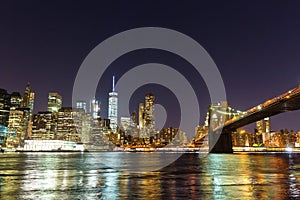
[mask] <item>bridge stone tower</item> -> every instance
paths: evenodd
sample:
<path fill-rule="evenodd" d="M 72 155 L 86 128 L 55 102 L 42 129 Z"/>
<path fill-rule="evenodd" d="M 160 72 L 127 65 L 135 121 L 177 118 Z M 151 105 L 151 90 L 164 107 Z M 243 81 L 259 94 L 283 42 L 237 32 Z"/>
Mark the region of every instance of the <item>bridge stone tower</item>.
<path fill-rule="evenodd" d="M 231 133 L 226 133 L 222 131 L 222 129 L 215 130 L 219 127 L 223 127 L 225 122 L 226 121 L 230 119 L 231 117 L 230 109 L 228 104 L 226 101 L 222 101 L 218 103 L 211 104 L 209 108 L 209 117 L 208 121 L 209 123 L 209 128 L 208 132 L 209 136 L 209 152 L 212 153 L 231 153 L 233 152 L 232 147 L 232 140 Z"/>

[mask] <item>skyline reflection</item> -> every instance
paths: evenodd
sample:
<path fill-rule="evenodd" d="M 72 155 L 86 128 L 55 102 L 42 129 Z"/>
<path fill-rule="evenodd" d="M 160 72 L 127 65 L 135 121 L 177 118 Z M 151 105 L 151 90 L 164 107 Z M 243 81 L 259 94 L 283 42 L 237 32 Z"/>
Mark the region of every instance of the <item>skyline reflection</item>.
<path fill-rule="evenodd" d="M 199 199 L 272 199 L 299 198 L 299 183 L 298 179 L 300 166 L 299 154 L 210 154 L 206 157 L 199 159 L 198 154 L 185 154 L 172 164 L 157 171 L 140 173 L 130 173 L 110 168 L 104 165 L 103 161 L 107 162 L 107 158 L 102 160 L 98 158 L 105 157 L 105 153 L 64 153 L 60 154 L 42 153 L 20 154 L 13 153 L 2 155 L 0 162 L 0 182 L 1 188 L 0 192 L 1 198 L 8 199 L 104 199 Z M 117 153 L 115 157 L 111 156 L 110 162 L 117 162 L 124 154 Z"/>

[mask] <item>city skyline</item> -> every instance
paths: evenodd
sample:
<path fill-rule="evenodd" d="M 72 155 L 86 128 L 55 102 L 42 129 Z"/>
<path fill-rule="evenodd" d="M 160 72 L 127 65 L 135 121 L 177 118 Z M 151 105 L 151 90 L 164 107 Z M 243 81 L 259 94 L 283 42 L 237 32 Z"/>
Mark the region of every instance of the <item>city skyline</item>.
<path fill-rule="evenodd" d="M 297 54 L 300 50 L 298 36 L 300 31 L 296 25 L 299 18 L 297 6 L 278 1 L 266 1 L 259 4 L 241 3 L 237 1 L 230 3 L 192 3 L 187 5 L 173 4 L 169 10 L 169 3 L 162 3 L 157 7 L 151 4 L 133 4 L 130 9 L 125 3 L 115 6 L 107 4 L 101 4 L 102 9 L 98 9 L 100 4 L 89 5 L 61 2 L 60 8 L 56 10 L 56 16 L 52 17 L 51 11 L 52 5 L 42 5 L 38 3 L 30 6 L 26 3 L 21 3 L 17 5 L 10 3 L 5 4 L 3 13 L 4 17 L 3 30 L 0 34 L 1 45 L 0 50 L 4 56 L 0 63 L 4 70 L 0 77 L 1 88 L 7 89 L 10 93 L 14 91 L 23 91 L 23 87 L 29 80 L 32 84 L 32 89 L 36 93 L 35 102 L 35 110 L 46 110 L 47 104 L 48 92 L 56 91 L 64 97 L 64 106 L 70 106 L 73 81 L 81 62 L 85 57 L 96 45 L 112 35 L 132 28 L 150 26 L 166 27 L 185 33 L 199 42 L 210 54 L 218 66 L 224 81 L 229 104 L 239 110 L 246 110 L 291 88 L 297 86 L 300 82 L 298 67 L 300 63 Z M 149 50 L 145 52 L 138 51 L 127 54 L 114 62 L 103 78 L 102 82 L 107 84 L 97 92 L 96 96 L 103 105 L 103 113 L 107 113 L 107 94 L 110 90 L 110 78 L 114 72 L 118 79 L 132 65 L 136 65 L 144 62 L 155 61 L 165 63 L 178 69 L 182 66 L 188 66 L 184 61 L 166 52 L 157 52 Z M 300 115 L 298 110 L 270 118 L 275 130 L 286 127 L 297 130 Z M 209 100 L 205 85 L 201 79 L 188 74 L 192 82 L 199 83 L 198 94 L 201 99 L 201 110 L 206 111 L 209 104 Z M 151 92 L 155 93 L 158 102 L 166 101 L 161 88 L 155 88 Z M 132 102 L 134 109 L 138 110 L 137 102 L 143 101 L 143 94 L 136 94 L 136 102 Z M 206 113 L 202 111 L 200 123 L 204 122 Z M 150 87 L 139 90 L 145 94 Z M 150 15 L 156 9 L 156 16 Z M 182 10 L 189 10 L 189 12 L 179 12 Z M 112 28 L 109 24 L 116 24 Z M 29 9 L 23 9 L 25 5 Z M 136 18 L 139 13 L 141 17 Z"/>
<path fill-rule="evenodd" d="M 0 167 L 0 199 L 184 199 L 255 199 L 300 199 L 300 11 L 300 1 L 265 0 L 261 1 L 220 0 L 212 1 L 175 1 L 171 0 L 157 1 L 35 1 L 31 0 L 23 1 L 10 0 L 1 2 L 0 11 Z"/>
<path fill-rule="evenodd" d="M 4 88 L 0 88 L 3 96 L 8 95 L 10 103 L 10 110 L 14 110 L 17 108 L 22 108 L 29 109 L 29 119 L 32 120 L 32 116 L 40 113 L 55 113 L 62 109 L 81 109 L 86 114 L 90 114 L 93 120 L 99 118 L 106 119 L 100 112 L 100 103 L 94 96 L 90 101 L 90 106 L 88 110 L 87 101 L 77 100 L 75 105 L 62 106 L 62 96 L 56 92 L 53 91 L 48 93 L 47 110 L 34 110 L 35 93 L 32 92 L 30 82 L 28 82 L 25 88 L 23 97 L 18 90 L 10 93 Z M 138 105 L 138 118 L 136 118 L 136 111 L 132 112 L 130 116 L 118 116 L 118 107 L 119 101 L 114 99 L 119 97 L 115 89 L 115 75 L 112 78 L 112 91 L 107 94 L 108 99 L 113 99 L 111 104 L 108 105 L 108 110 L 112 110 L 108 114 L 108 118 L 111 122 L 109 123 L 115 133 L 117 126 L 121 126 L 122 118 L 130 120 L 135 119 L 133 122 L 138 124 L 141 128 L 145 126 L 149 125 L 153 128 L 155 127 L 154 104 L 155 95 L 152 93 L 145 93 L 145 103 L 139 102 Z M 230 123 L 240 116 L 241 117 L 257 110 L 261 110 L 264 105 L 268 106 L 270 104 L 282 98 L 289 99 L 292 94 L 296 94 L 299 89 L 300 85 L 273 99 L 264 100 L 263 104 L 256 105 L 246 111 L 237 110 L 232 108 L 228 102 L 224 101 L 211 104 L 206 114 L 206 118 L 204 122 L 197 125 L 198 126 L 209 126 L 208 117 L 211 107 L 219 107 L 221 113 L 227 113 L 229 118 L 224 121 L 221 115 L 215 125 L 214 119 L 218 118 L 212 114 L 211 125 L 213 129 L 219 126 L 223 126 L 224 122 Z M 257 121 L 241 127 L 239 128 L 245 128 L 252 123 L 255 127 L 254 132 L 264 130 L 269 133 L 279 131 L 279 130 L 273 130 L 270 125 L 270 118 L 279 114 L 275 114 L 274 116 L 268 116 Z M 287 111 L 291 112 L 297 110 L 297 108 L 290 110 L 285 110 L 284 112 L 280 112 L 279 115 L 283 114 Z M 288 129 L 288 127 L 281 127 L 280 130 Z M 299 129 L 289 129 L 293 131 Z M 117 122 L 120 117 L 120 123 Z M 1 99 L 5 102 L 7 100 Z M 167 126 L 161 127 L 166 128 Z"/>

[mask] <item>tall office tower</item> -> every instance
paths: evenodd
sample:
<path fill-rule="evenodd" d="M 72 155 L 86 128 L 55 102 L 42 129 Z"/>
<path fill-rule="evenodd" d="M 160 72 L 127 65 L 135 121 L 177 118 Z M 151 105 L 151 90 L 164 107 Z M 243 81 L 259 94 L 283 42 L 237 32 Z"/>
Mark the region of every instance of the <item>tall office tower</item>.
<path fill-rule="evenodd" d="M 57 94 L 59 93 L 54 92 L 50 92 L 48 96 L 48 111 L 51 112 L 58 112 L 58 111 L 62 106 L 62 99 L 61 95 Z"/>
<path fill-rule="evenodd" d="M 22 104 L 22 97 L 19 92 L 13 92 L 11 95 L 10 104 L 11 102 L 11 109 L 14 109 L 12 110 L 19 108 L 21 108 Z"/>
<path fill-rule="evenodd" d="M 33 111 L 34 105 L 34 94 L 31 90 L 30 87 L 30 83 L 28 82 L 26 87 L 25 90 L 22 101 L 22 108 L 29 108 L 29 119 L 31 122 L 32 118 Z"/>
<path fill-rule="evenodd" d="M 8 125 L 10 110 L 10 96 L 5 89 L 0 89 L 0 125 L 2 125 L 7 127 Z"/>
<path fill-rule="evenodd" d="M 77 142 L 82 142 L 82 122 L 84 114 L 83 110 L 69 107 L 63 107 L 58 111 L 57 122 L 57 129 L 56 138 L 60 140 L 72 141 Z"/>
<path fill-rule="evenodd" d="M 34 92 L 30 92 L 29 99 L 29 103 L 28 108 L 30 109 L 29 112 L 29 120 L 32 121 L 33 114 L 34 104 L 35 93 Z"/>
<path fill-rule="evenodd" d="M 140 103 L 139 106 L 139 128 L 143 128 L 145 124 L 144 118 L 145 114 L 144 116 L 144 110 L 145 104 L 144 103 Z"/>
<path fill-rule="evenodd" d="M 270 135 L 271 130 L 270 125 L 270 119 L 271 118 L 267 117 L 261 120 L 256 122 L 256 131 L 257 129 L 256 136 L 256 142 L 259 143 L 264 143 L 269 140 L 271 135 Z"/>
<path fill-rule="evenodd" d="M 131 124 L 131 118 L 129 117 L 122 117 L 120 118 L 121 126 L 123 129 L 123 130 L 127 131 L 128 127 L 129 128 Z"/>
<path fill-rule="evenodd" d="M 28 82 L 26 87 L 25 90 L 23 97 L 22 103 L 22 107 L 25 108 L 29 108 L 30 95 L 31 91 L 30 87 L 30 83 Z"/>
<path fill-rule="evenodd" d="M 109 93 L 108 106 L 108 117 L 110 120 L 110 124 L 113 132 L 115 133 L 117 128 L 118 120 L 118 94 L 115 90 L 115 76 L 113 76 L 112 90 L 113 91 Z"/>
<path fill-rule="evenodd" d="M 213 129 L 219 126 L 220 126 L 224 125 L 225 121 L 227 121 L 230 117 L 231 113 L 229 111 L 229 106 L 227 102 L 226 101 L 222 101 L 218 103 L 211 104 L 209 108 L 209 118 L 208 122 L 209 122 L 210 129 Z"/>
<path fill-rule="evenodd" d="M 10 111 L 8 127 L 8 133 L 6 142 L 6 146 L 9 147 L 18 147 L 20 144 L 22 140 L 24 140 L 25 135 L 24 122 L 24 111 L 21 109 L 15 109 L 17 110 L 12 110 Z"/>
<path fill-rule="evenodd" d="M 136 111 L 132 112 L 131 117 L 131 121 L 133 125 L 136 125 L 136 112 L 134 112 Z"/>
<path fill-rule="evenodd" d="M 33 116 L 33 120 L 32 131 L 31 139 L 38 140 L 38 139 L 43 140 L 47 140 L 56 138 L 55 137 L 55 124 L 53 118 L 54 118 L 54 114 L 51 112 L 47 111 L 45 112 L 39 112 Z"/>
<path fill-rule="evenodd" d="M 265 118 L 261 120 L 256 122 L 256 128 L 258 133 L 270 133 L 271 129 L 270 131 L 270 118 L 268 117 L 266 118 Z"/>
<path fill-rule="evenodd" d="M 82 127 L 81 131 L 82 135 L 82 141 L 83 143 L 87 143 L 91 141 L 90 139 L 92 127 L 92 117 L 89 113 L 88 115 L 85 110 L 83 114 L 82 121 Z M 82 110 L 84 109 L 82 108 L 77 108 Z M 100 124 L 98 127 L 100 128 Z"/>
<path fill-rule="evenodd" d="M 145 115 L 144 120 L 145 118 L 145 126 L 149 126 L 149 128 L 153 128 L 155 127 L 154 110 L 154 102 L 155 98 L 154 94 L 150 93 L 148 93 L 147 95 L 146 93 L 145 100 L 145 106 L 144 111 Z"/>
<path fill-rule="evenodd" d="M 87 112 L 87 105 L 86 101 L 76 101 L 76 108 L 81 109 L 83 109 L 86 114 Z"/>
<path fill-rule="evenodd" d="M 96 119 L 101 116 L 99 116 L 100 108 L 99 102 L 95 97 L 91 100 L 90 104 L 90 108 L 91 114 L 94 120 L 95 119 Z"/>

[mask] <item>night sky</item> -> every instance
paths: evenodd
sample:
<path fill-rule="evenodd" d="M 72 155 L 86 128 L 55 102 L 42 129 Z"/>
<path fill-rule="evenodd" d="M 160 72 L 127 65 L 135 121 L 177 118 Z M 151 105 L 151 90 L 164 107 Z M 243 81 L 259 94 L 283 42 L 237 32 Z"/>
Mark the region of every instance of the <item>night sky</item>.
<path fill-rule="evenodd" d="M 205 48 L 218 66 L 225 84 L 227 95 L 227 99 L 232 107 L 241 110 L 245 110 L 289 90 L 300 84 L 300 2 L 296 1 L 212 1 L 201 3 L 196 2 L 180 4 L 173 1 L 156 2 L 152 1 L 123 1 L 111 3 L 93 3 L 69 1 L 51 1 L 47 2 L 31 1 L 2 1 L 0 7 L 0 88 L 7 89 L 9 93 L 16 91 L 23 93 L 27 82 L 30 81 L 32 90 L 36 93 L 35 106 L 35 112 L 47 110 L 47 96 L 49 91 L 56 91 L 63 95 L 63 106 L 71 106 L 72 89 L 76 74 L 82 62 L 91 50 L 108 37 L 129 29 L 141 27 L 163 27 L 176 30 L 193 38 Z M 106 87 L 98 88 L 96 97 L 101 100 L 101 115 L 106 117 L 107 109 L 107 92 L 111 90 L 111 76 L 116 74 L 116 79 L 128 70 L 130 66 L 150 62 L 157 62 L 167 64 L 176 68 L 189 65 L 185 61 L 170 53 L 157 50 L 143 50 L 129 53 L 114 61 L 101 80 Z M 272 130 L 278 130 L 284 128 L 300 130 L 300 110 L 279 115 L 271 118 Z M 176 105 L 176 99 L 169 104 L 165 96 L 174 97 L 167 92 L 166 88 L 146 86 L 136 91 L 131 103 L 131 110 L 136 110 L 137 103 L 143 100 L 144 93 L 149 91 L 155 93 L 158 101 L 163 104 Z M 209 104 L 208 93 L 204 81 L 199 79 L 199 87 L 194 90 L 201 99 L 201 115 L 200 124 L 204 121 L 205 111 Z M 196 81 L 197 77 L 187 71 L 187 75 L 192 81 Z M 248 130 L 253 131 L 251 126 Z"/>

